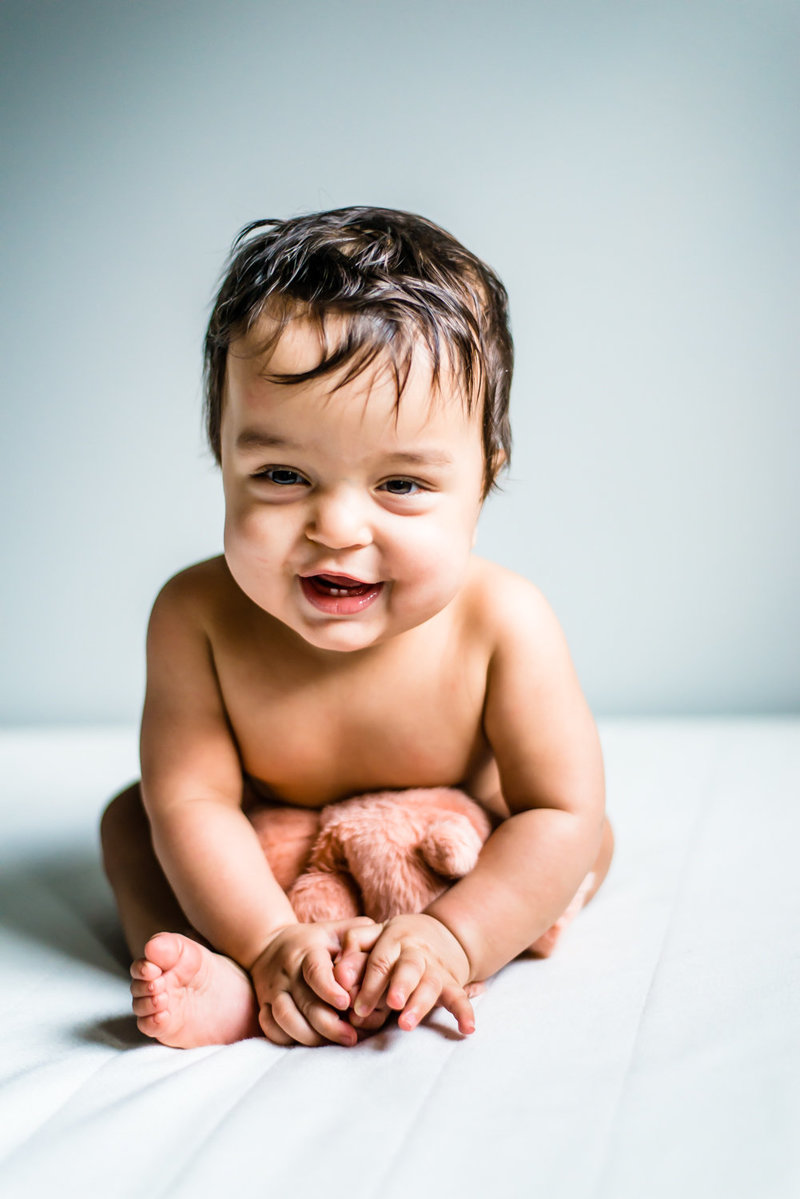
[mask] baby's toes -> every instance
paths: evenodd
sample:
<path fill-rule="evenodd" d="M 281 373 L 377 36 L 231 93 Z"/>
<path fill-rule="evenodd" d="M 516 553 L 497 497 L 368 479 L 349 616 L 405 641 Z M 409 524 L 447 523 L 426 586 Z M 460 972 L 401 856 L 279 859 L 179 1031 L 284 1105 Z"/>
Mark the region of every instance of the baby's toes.
<path fill-rule="evenodd" d="M 130 975 L 134 980 L 145 981 L 153 981 L 162 976 L 162 972 L 161 968 L 151 961 L 146 958 L 141 958 L 133 961 L 130 970 Z"/>
<path fill-rule="evenodd" d="M 150 981 L 133 979 L 130 985 L 130 992 L 133 998 L 140 998 L 164 993 L 166 989 L 166 985 L 163 977 Z"/>
<path fill-rule="evenodd" d="M 156 1012 L 151 1015 L 137 1017 L 137 1027 L 140 1033 L 150 1038 L 160 1039 L 164 1032 L 164 1027 L 168 1019 L 168 1014 L 164 1012 Z"/>
<path fill-rule="evenodd" d="M 165 1012 L 167 1008 L 167 997 L 163 994 L 157 995 L 146 995 L 139 997 L 134 997 L 132 1003 L 133 1014 L 138 1018 L 143 1018 L 155 1016 L 158 1012 Z"/>

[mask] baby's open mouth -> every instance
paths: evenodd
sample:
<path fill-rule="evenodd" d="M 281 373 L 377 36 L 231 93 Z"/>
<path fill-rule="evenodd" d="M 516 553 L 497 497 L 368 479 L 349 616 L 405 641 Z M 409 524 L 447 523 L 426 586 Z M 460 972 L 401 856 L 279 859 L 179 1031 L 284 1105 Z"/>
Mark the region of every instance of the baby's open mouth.
<path fill-rule="evenodd" d="M 348 576 L 327 574 L 309 576 L 305 581 L 324 594 L 334 596 L 353 596 L 365 594 L 379 584 L 368 583 L 353 579 Z"/>
<path fill-rule="evenodd" d="M 367 582 L 344 575 L 325 573 L 300 578 L 301 588 L 307 600 L 317 609 L 331 615 L 346 616 L 359 612 L 372 603 L 380 593 L 384 582 Z"/>

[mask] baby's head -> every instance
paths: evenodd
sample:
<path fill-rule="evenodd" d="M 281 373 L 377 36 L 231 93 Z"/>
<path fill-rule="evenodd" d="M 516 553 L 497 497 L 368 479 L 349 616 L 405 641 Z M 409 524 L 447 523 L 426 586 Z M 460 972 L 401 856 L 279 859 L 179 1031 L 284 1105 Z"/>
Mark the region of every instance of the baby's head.
<path fill-rule="evenodd" d="M 383 210 L 351 209 L 284 221 L 257 222 L 241 234 L 210 321 L 206 344 L 208 433 L 221 470 L 225 497 L 224 559 L 242 594 L 317 651 L 363 651 L 424 626 L 451 603 L 468 577 L 480 506 L 510 450 L 507 409 L 512 357 L 504 289 L 493 273 L 447 234 L 418 217 Z"/>
<path fill-rule="evenodd" d="M 322 358 L 312 369 L 282 377 L 283 383 L 298 383 L 329 374 L 348 382 L 380 357 L 389 358 L 400 404 L 416 347 L 424 345 L 431 361 L 433 388 L 440 386 L 443 375 L 456 382 L 467 410 L 480 413 L 484 466 L 483 495 L 489 492 L 510 455 L 511 441 L 508 409 L 513 360 L 506 290 L 493 271 L 446 232 L 420 216 L 394 210 L 354 207 L 284 220 L 262 220 L 248 225 L 237 238 L 231 261 L 211 315 L 205 342 L 207 435 L 217 462 L 221 460 L 221 433 L 228 348 L 268 314 L 271 344 L 275 344 L 289 321 L 301 315 L 320 325 Z M 337 329 L 332 345 L 325 332 Z"/>

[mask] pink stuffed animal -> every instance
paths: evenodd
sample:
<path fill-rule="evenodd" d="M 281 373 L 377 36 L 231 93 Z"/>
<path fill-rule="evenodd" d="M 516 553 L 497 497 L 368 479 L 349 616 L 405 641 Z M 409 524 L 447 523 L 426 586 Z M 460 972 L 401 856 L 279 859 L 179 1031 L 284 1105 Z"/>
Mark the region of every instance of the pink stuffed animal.
<path fill-rule="evenodd" d="M 420 912 L 457 879 L 467 874 L 476 864 L 481 848 L 491 832 L 491 822 L 483 809 L 462 792 L 450 787 L 374 793 L 332 804 L 320 810 L 277 806 L 256 809 L 250 816 L 275 877 L 287 893 L 299 920 L 309 922 L 346 918 L 364 914 L 379 922 L 401 913 Z M 545 957 L 552 951 L 561 930 L 582 906 L 594 879 L 589 875 L 562 918 L 530 947 L 530 951 Z"/>
<path fill-rule="evenodd" d="M 288 895 L 297 916 L 303 922 L 337 919 L 364 914 L 379 922 L 401 913 L 421 911 L 454 880 L 467 874 L 474 866 L 492 825 L 482 807 L 456 789 L 437 788 L 375 793 L 332 804 L 318 811 L 296 808 L 266 808 L 256 810 L 251 817 L 273 872 Z"/>

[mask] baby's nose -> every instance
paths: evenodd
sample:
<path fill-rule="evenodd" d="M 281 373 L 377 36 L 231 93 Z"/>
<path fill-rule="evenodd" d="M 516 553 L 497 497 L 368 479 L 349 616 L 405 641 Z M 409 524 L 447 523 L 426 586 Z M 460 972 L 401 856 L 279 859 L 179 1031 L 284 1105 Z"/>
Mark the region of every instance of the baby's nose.
<path fill-rule="evenodd" d="M 307 539 L 331 549 L 341 549 L 369 544 L 372 540 L 372 532 L 367 516 L 366 502 L 349 487 L 317 495 L 306 531 Z"/>

